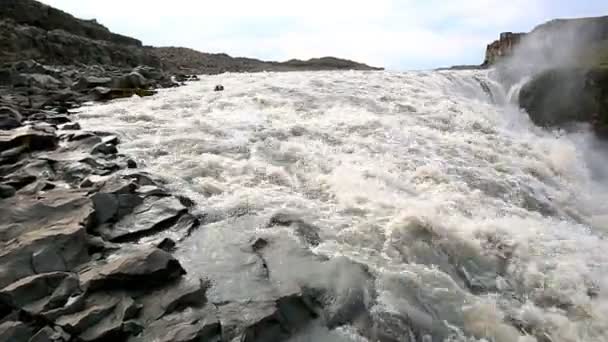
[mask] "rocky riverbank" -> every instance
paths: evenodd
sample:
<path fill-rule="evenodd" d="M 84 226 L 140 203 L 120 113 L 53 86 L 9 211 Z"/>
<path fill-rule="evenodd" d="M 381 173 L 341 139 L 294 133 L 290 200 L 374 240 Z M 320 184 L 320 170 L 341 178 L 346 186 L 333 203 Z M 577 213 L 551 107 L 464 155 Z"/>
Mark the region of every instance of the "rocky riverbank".
<path fill-rule="evenodd" d="M 176 79 L 150 67 L 142 67 L 122 73 L 119 69 L 107 67 L 56 68 L 28 61 L 5 66 L 1 73 L 8 75 L 1 88 L 0 133 L 0 341 L 21 342 L 123 341 L 140 342 L 246 341 L 251 342 L 286 341 L 305 329 L 324 329 L 352 325 L 362 335 L 377 341 L 402 341 L 403 335 L 418 340 L 431 332 L 432 327 L 410 322 L 404 317 L 384 312 L 370 313 L 377 300 L 374 275 L 364 266 L 343 258 L 330 260 L 316 255 L 287 239 L 259 236 L 240 242 L 238 249 L 222 251 L 222 262 L 210 260 L 206 273 L 189 274 L 174 254 L 189 235 L 215 220 L 198 210 L 192 200 L 169 192 L 161 179 L 139 170 L 137 163 L 119 152 L 120 138 L 102 130 L 86 131 L 70 118 L 70 111 L 86 101 L 111 99 L 117 96 L 151 95 L 155 87 L 176 85 Z M 268 227 L 291 228 L 306 246 L 319 244 L 318 228 L 289 212 L 276 212 L 268 222 Z M 313 268 L 320 280 L 303 285 L 284 275 L 286 268 L 303 262 Z M 233 284 L 235 277 L 243 278 L 240 284 Z"/>
<path fill-rule="evenodd" d="M 0 342 L 95 341 L 285 341 L 310 325 L 333 328 L 348 323 L 360 327 L 362 334 L 383 341 L 397 341 L 402 334 L 424 334 L 424 329 L 413 331 L 406 319 L 385 314 L 372 318 L 367 310 L 374 293 L 373 276 L 362 266 L 345 259 L 329 260 L 308 254 L 318 268 L 336 275 L 347 273 L 349 277 L 357 277 L 356 285 L 345 292 L 324 284 L 305 287 L 287 282 L 273 271 L 283 268 L 284 245 L 271 239 L 258 237 L 246 242 L 239 251 L 226 251 L 234 261 L 224 264 L 222 272 L 246 272 L 251 279 L 238 291 L 220 274 L 189 275 L 174 253 L 185 239 L 212 219 L 196 210 L 192 200 L 169 191 L 161 179 L 139 170 L 136 162 L 120 152 L 119 137 L 102 129 L 84 130 L 70 117 L 73 110 L 92 101 L 108 101 L 123 97 L 155 95 L 157 88 L 175 87 L 197 78 L 184 74 L 275 70 L 374 69 L 362 64 L 333 58 L 277 63 L 201 53 L 193 50 L 146 48 L 140 41 L 113 33 L 95 21 L 78 19 L 64 12 L 31 0 L 6 0 L 0 9 L 0 265 Z M 315 227 L 285 213 L 277 213 L 268 225 L 291 227 L 309 243 L 318 243 Z M 230 295 L 218 299 L 218 288 Z"/>

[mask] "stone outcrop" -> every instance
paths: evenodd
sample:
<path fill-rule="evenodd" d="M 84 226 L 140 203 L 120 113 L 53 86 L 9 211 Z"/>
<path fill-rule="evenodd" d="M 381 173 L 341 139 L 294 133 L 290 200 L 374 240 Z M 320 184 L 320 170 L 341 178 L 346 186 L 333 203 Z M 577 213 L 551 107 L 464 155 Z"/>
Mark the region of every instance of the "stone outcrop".
<path fill-rule="evenodd" d="M 537 75 L 521 89 L 519 99 L 520 106 L 525 109 L 534 123 L 546 127 L 563 126 L 575 123 L 591 123 L 595 131 L 602 136 L 606 136 L 608 124 L 608 68 L 562 68 L 547 70 Z"/>
<path fill-rule="evenodd" d="M 501 60 L 509 57 L 513 55 L 515 47 L 517 46 L 525 35 L 525 33 L 504 32 L 500 34 L 500 38 L 487 46 L 484 61 L 481 65 L 486 67 L 495 64 Z"/>
<path fill-rule="evenodd" d="M 33 0 L 3 0 L 0 9 L 0 18 L 13 20 L 16 24 L 38 27 L 46 31 L 61 30 L 79 36 L 99 41 L 105 41 L 117 44 L 138 46 L 142 46 L 141 41 L 133 38 L 113 33 L 107 28 L 99 23 L 95 20 L 82 20 L 60 10 Z"/>

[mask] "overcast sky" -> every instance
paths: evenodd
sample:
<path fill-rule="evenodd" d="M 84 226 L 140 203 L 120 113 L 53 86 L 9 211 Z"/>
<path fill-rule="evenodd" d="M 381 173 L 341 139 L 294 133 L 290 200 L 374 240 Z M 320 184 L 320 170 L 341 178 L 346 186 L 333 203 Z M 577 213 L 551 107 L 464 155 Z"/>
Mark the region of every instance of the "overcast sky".
<path fill-rule="evenodd" d="M 184 46 L 207 52 L 225 52 L 232 55 L 275 60 L 318 57 L 330 55 L 352 59 L 397 70 L 422 69 L 458 64 L 478 64 L 482 62 L 486 44 L 497 38 L 501 31 L 528 31 L 536 25 L 552 18 L 608 15 L 608 0 L 323 0 L 140 0 L 41 0 L 46 3 L 86 19 L 95 18 L 113 31 L 141 39 L 146 45 L 167 46 Z"/>

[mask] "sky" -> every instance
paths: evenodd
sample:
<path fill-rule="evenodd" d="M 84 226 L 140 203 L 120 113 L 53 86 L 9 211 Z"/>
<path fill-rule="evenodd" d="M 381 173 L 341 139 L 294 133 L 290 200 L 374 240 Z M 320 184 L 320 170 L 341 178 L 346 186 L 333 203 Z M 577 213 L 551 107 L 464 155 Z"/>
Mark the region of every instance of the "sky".
<path fill-rule="evenodd" d="M 115 32 L 141 39 L 146 45 L 163 46 L 183 46 L 206 52 L 224 52 L 231 55 L 282 61 L 293 58 L 307 59 L 312 57 L 333 56 L 350 59 L 393 70 L 416 70 L 461 64 L 477 64 L 482 63 L 486 45 L 497 38 L 501 31 L 530 31 L 533 27 L 550 19 L 608 15 L 608 0 L 337 0 L 152 0 L 41 0 L 43 2 L 85 19 L 94 18 Z"/>

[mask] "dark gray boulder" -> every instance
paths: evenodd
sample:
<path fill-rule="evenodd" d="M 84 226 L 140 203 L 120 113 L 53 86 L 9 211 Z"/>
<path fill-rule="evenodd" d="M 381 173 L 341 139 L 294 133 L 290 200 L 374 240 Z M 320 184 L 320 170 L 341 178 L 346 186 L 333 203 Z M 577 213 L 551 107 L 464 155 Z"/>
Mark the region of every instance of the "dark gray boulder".
<path fill-rule="evenodd" d="M 144 89 L 148 87 L 148 83 L 145 77 L 140 74 L 141 73 L 136 72 L 132 72 L 128 74 L 120 77 L 113 80 L 112 85 L 114 88 L 123 89 Z"/>
<path fill-rule="evenodd" d="M 106 338 L 123 336 L 123 328 L 125 322 L 136 316 L 139 309 L 132 298 L 120 292 L 116 293 L 97 293 L 88 295 L 83 304 L 83 309 L 76 312 L 61 316 L 55 320 L 55 324 L 62 328 L 67 332 L 83 341 L 98 341 Z"/>
<path fill-rule="evenodd" d="M 133 213 L 127 216 L 117 223 L 111 226 L 105 227 L 100 227 L 99 232 L 103 237 L 111 241 L 127 241 L 165 230 L 176 224 L 180 217 L 188 211 L 176 197 L 158 197 L 152 196 L 144 199 L 140 205 L 134 208 Z"/>
<path fill-rule="evenodd" d="M 191 307 L 200 308 L 206 304 L 206 291 L 209 285 L 206 281 L 195 279 L 188 279 L 184 278 L 179 281 L 146 295 L 139 300 L 142 308 L 139 318 L 144 324 L 148 324 L 157 320 L 164 316 L 182 310 L 187 307 Z"/>
<path fill-rule="evenodd" d="M 62 272 L 53 272 L 49 273 L 38 274 L 24 278 L 13 283 L 0 290 L 0 300 L 14 308 L 22 310 L 34 315 L 62 306 L 73 293 L 67 293 L 67 290 L 75 290 L 78 285 L 78 281 L 74 274 Z"/>
<path fill-rule="evenodd" d="M 196 342 L 200 341 L 211 342 L 229 341 L 222 336 L 220 323 L 217 317 L 217 311 L 214 305 L 210 304 L 203 308 L 189 309 L 162 317 L 162 318 L 152 323 L 144 329 L 141 335 L 132 338 L 127 341 L 132 342 L 146 342 L 150 341 L 161 342 Z"/>
<path fill-rule="evenodd" d="M 321 241 L 319 236 L 320 228 L 313 225 L 307 222 L 303 219 L 297 213 L 288 211 L 278 211 L 269 219 L 269 226 L 284 226 L 292 228 L 297 235 L 303 239 L 307 243 L 313 246 L 317 246 Z"/>
<path fill-rule="evenodd" d="M 22 322 L 16 321 L 6 321 L 0 324 L 0 342 L 15 342 L 28 341 L 32 337 L 34 333 L 34 329 Z"/>
<path fill-rule="evenodd" d="M 110 87 L 113 81 L 110 77 L 106 77 L 84 76 L 79 79 L 71 88 L 78 91 L 82 91 L 91 89 L 95 89 L 99 87 Z"/>
<path fill-rule="evenodd" d="M 125 251 L 111 259 L 103 261 L 98 264 L 92 264 L 80 273 L 80 278 L 84 288 L 91 290 L 101 290 L 139 288 L 142 284 L 146 284 L 146 288 L 150 288 L 167 283 L 182 276 L 185 272 L 178 261 L 170 254 L 164 251 L 154 247 L 146 247 L 148 248 L 129 251 Z"/>
<path fill-rule="evenodd" d="M 23 196 L 17 196 L 6 199 L 0 202 L 0 217 L 4 218 L 0 224 L 0 286 L 4 287 L 16 281 L 37 273 L 52 272 L 58 271 L 63 272 L 70 270 L 87 261 L 89 257 L 87 251 L 86 226 L 93 213 L 92 203 L 82 192 L 58 189 L 39 193 L 37 197 Z"/>
<path fill-rule="evenodd" d="M 21 114 L 16 110 L 12 108 L 8 107 L 0 107 L 0 130 L 4 130 L 13 129 L 21 126 L 22 118 Z"/>
<path fill-rule="evenodd" d="M 10 185 L 0 184 L 0 199 L 4 198 L 8 198 L 14 196 L 16 192 L 16 189 Z"/>
<path fill-rule="evenodd" d="M 49 126 L 37 125 L 29 125 L 6 131 L 0 130 L 0 151 L 2 151 L 21 146 L 25 146 L 31 150 L 46 150 L 55 148 L 58 143 L 58 139 L 53 128 Z"/>

